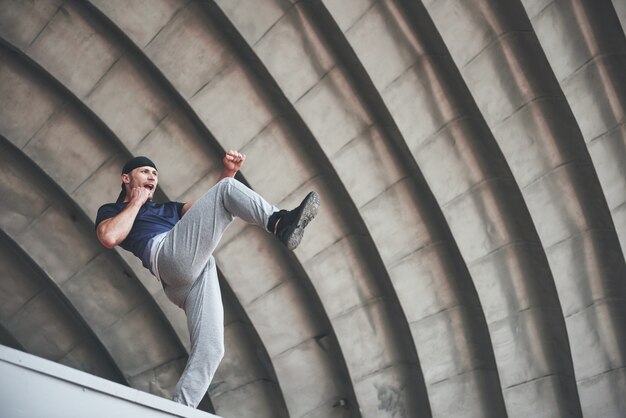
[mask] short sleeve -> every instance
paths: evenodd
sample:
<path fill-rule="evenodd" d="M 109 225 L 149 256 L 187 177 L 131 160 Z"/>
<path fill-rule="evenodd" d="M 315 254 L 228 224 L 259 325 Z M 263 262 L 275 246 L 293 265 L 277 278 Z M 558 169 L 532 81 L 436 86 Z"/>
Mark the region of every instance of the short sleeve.
<path fill-rule="evenodd" d="M 182 215 L 182 210 L 184 206 L 184 203 L 178 202 L 174 202 L 176 206 L 177 212 L 180 220 L 181 217 L 182 219 L 183 213 Z"/>
<path fill-rule="evenodd" d="M 105 220 L 113 217 L 120 213 L 121 209 L 114 204 L 108 204 L 101 206 L 98 210 L 95 224 L 96 229 L 100 223 Z"/>

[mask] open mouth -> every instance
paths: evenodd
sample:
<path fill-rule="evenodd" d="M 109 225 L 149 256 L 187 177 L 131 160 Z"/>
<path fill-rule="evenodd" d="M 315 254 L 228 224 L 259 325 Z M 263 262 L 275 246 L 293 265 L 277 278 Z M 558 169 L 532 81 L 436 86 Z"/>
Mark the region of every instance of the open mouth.
<path fill-rule="evenodd" d="M 144 187 L 149 190 L 151 191 L 154 190 L 154 186 L 155 188 L 154 184 L 145 184 Z"/>

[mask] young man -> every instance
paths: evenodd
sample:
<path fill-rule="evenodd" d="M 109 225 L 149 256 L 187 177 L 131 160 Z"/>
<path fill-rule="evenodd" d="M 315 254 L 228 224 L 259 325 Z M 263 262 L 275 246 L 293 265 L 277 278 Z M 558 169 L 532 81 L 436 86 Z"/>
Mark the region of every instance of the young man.
<path fill-rule="evenodd" d="M 162 283 L 165 292 L 170 300 L 185 311 L 191 339 L 191 350 L 186 367 L 177 385 L 173 400 L 195 408 L 206 392 L 224 353 L 223 310 L 215 262 L 212 254 L 226 229 L 236 216 L 249 223 L 255 224 L 273 234 L 292 251 L 300 242 L 304 229 L 317 213 L 320 201 L 317 193 L 310 192 L 298 207 L 292 211 L 280 210 L 267 202 L 259 195 L 233 178 L 247 157 L 235 151 L 229 151 L 223 159 L 224 168 L 219 182 L 195 202 L 181 202 L 154 203 L 152 199 L 158 183 L 158 172 L 154 163 L 145 157 L 136 157 L 128 161 L 122 169 L 122 189 L 116 203 L 104 204 L 97 212 L 96 231 L 99 241 L 109 249 L 118 245 L 136 255 L 143 263 Z"/>

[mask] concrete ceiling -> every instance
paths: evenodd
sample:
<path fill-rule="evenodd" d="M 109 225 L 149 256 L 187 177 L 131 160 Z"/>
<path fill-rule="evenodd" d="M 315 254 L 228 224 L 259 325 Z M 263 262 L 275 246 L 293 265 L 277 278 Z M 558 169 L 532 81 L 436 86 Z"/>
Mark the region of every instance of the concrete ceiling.
<path fill-rule="evenodd" d="M 120 166 L 132 155 L 148 155 L 160 171 L 159 199 L 184 201 L 197 196 L 215 183 L 225 149 L 238 149 L 249 156 L 238 178 L 280 207 L 292 208 L 312 188 L 322 194 L 323 206 L 300 247 L 292 254 L 261 230 L 236 221 L 216 251 L 226 314 L 226 354 L 202 407 L 227 417 L 527 417 L 620 416 L 626 408 L 626 271 L 623 248 L 626 244 L 626 3 L 622 0 L 300 0 L 189 0 L 0 0 L 0 343 L 168 398 L 185 364 L 189 339 L 183 312 L 167 300 L 159 283 L 127 252 L 100 247 L 93 230 L 96 208 L 118 196 Z"/>

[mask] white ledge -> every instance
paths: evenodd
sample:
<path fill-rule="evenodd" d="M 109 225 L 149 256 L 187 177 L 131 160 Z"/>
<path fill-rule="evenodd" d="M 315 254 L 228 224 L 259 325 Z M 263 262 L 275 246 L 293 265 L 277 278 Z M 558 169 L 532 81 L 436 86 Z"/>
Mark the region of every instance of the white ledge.
<path fill-rule="evenodd" d="M 185 406 L 151 394 L 127 387 L 51 361 L 0 345 L 0 416 L 13 417 L 106 417 L 179 417 L 220 418 L 214 415 Z"/>

